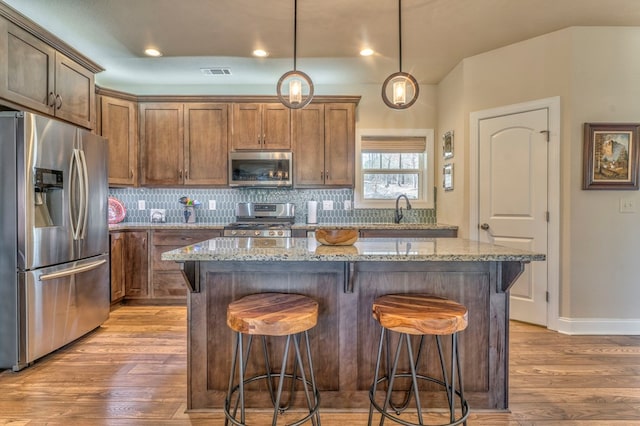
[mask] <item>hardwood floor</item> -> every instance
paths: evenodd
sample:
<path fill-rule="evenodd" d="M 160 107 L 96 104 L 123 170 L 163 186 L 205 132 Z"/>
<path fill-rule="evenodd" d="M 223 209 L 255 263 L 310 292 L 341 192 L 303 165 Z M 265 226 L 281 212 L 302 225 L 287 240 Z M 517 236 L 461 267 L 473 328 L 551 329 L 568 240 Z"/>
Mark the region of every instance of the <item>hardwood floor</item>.
<path fill-rule="evenodd" d="M 4 371 L 0 373 L 0 424 L 29 425 L 222 425 L 224 417 L 221 413 L 186 413 L 186 309 L 181 307 L 156 307 L 122 306 L 113 311 L 109 320 L 99 329 L 46 357 L 19 373 Z M 518 425 L 640 425 L 640 336 L 567 336 L 526 324 L 511 322 L 510 413 L 476 412 L 472 410 L 468 424 L 485 426 Z M 336 413 L 322 411 L 321 416 L 324 426 L 346 426 L 367 424 L 367 413 Z M 254 418 L 257 425 L 271 424 L 270 415 L 265 414 Z"/>

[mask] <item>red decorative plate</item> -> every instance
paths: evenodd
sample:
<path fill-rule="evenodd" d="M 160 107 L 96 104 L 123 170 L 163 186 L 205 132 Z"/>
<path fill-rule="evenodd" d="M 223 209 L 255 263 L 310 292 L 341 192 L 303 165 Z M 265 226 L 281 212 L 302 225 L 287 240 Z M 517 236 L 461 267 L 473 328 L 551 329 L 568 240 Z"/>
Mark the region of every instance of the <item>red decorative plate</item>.
<path fill-rule="evenodd" d="M 126 210 L 122 202 L 114 197 L 108 197 L 108 223 L 113 224 L 121 222 L 124 220 L 126 214 Z"/>

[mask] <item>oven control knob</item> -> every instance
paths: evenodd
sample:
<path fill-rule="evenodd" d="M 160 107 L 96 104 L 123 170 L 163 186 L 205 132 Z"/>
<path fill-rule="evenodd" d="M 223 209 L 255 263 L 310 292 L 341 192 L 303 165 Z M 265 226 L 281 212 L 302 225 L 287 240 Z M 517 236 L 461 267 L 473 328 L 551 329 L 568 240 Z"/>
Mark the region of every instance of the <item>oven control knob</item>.
<path fill-rule="evenodd" d="M 276 234 L 275 231 L 271 230 L 270 232 L 269 230 L 269 236 L 274 236 Z"/>
<path fill-rule="evenodd" d="M 281 230 L 280 229 L 277 233 L 278 236 L 283 236 L 284 232 Z"/>
<path fill-rule="evenodd" d="M 236 235 L 237 231 L 236 230 L 232 230 L 231 233 L 231 235 Z"/>
<path fill-rule="evenodd" d="M 261 235 L 261 231 L 257 230 L 255 232 L 254 230 L 254 234 L 255 236 L 259 236 Z"/>

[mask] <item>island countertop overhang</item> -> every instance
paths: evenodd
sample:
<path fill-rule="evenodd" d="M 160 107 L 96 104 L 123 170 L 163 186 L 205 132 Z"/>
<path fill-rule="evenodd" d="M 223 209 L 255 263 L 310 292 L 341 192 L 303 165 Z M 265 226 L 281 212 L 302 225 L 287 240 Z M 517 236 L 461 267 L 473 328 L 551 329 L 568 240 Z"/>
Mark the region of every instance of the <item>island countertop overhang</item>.
<path fill-rule="evenodd" d="M 320 245 L 314 238 L 228 238 L 220 237 L 166 252 L 161 255 L 162 260 L 172 260 L 178 262 L 201 261 L 214 261 L 291 262 L 295 261 L 360 262 L 418 262 L 422 261 L 467 262 L 514 261 L 521 262 L 542 261 L 546 259 L 544 254 L 476 241 L 456 238 L 362 238 L 350 246 L 330 246 Z"/>

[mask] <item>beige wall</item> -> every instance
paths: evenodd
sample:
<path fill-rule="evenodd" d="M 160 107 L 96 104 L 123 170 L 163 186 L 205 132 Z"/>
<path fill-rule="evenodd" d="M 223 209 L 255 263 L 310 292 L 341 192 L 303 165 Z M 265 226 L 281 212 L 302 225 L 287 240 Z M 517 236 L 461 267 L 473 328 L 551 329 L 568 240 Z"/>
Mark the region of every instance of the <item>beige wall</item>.
<path fill-rule="evenodd" d="M 575 319 L 640 319 L 637 303 L 640 298 L 640 263 L 636 259 L 640 250 L 640 214 L 619 214 L 620 197 L 630 197 L 640 206 L 638 191 L 585 191 L 581 189 L 582 169 L 582 127 L 584 122 L 640 122 L 640 59 L 632 54 L 640 45 L 640 28 L 579 27 L 566 29 L 466 59 L 441 82 L 438 91 L 438 134 L 455 125 L 456 135 L 464 134 L 464 141 L 456 136 L 456 167 L 461 148 L 465 150 L 465 159 L 469 146 L 469 114 L 475 111 L 560 95 L 561 101 L 561 179 L 560 316 Z M 456 172 L 456 196 L 446 194 L 438 206 L 438 221 L 451 222 L 460 218 L 459 210 L 468 211 L 468 188 L 459 184 L 468 185 L 468 178 L 461 179 L 459 167 Z"/>
<path fill-rule="evenodd" d="M 469 224 L 468 161 L 468 127 L 465 119 L 464 94 L 464 62 L 456 66 L 438 86 L 438 123 L 436 133 L 437 137 L 435 171 L 436 175 L 437 201 L 437 218 L 439 223 L 452 224 L 459 226 L 459 236 L 465 238 L 469 236 Z M 447 131 L 454 131 L 454 156 L 446 161 L 443 159 L 442 136 Z M 442 169 L 445 163 L 452 163 L 454 167 L 454 189 L 450 191 L 443 191 L 443 184 Z"/>

